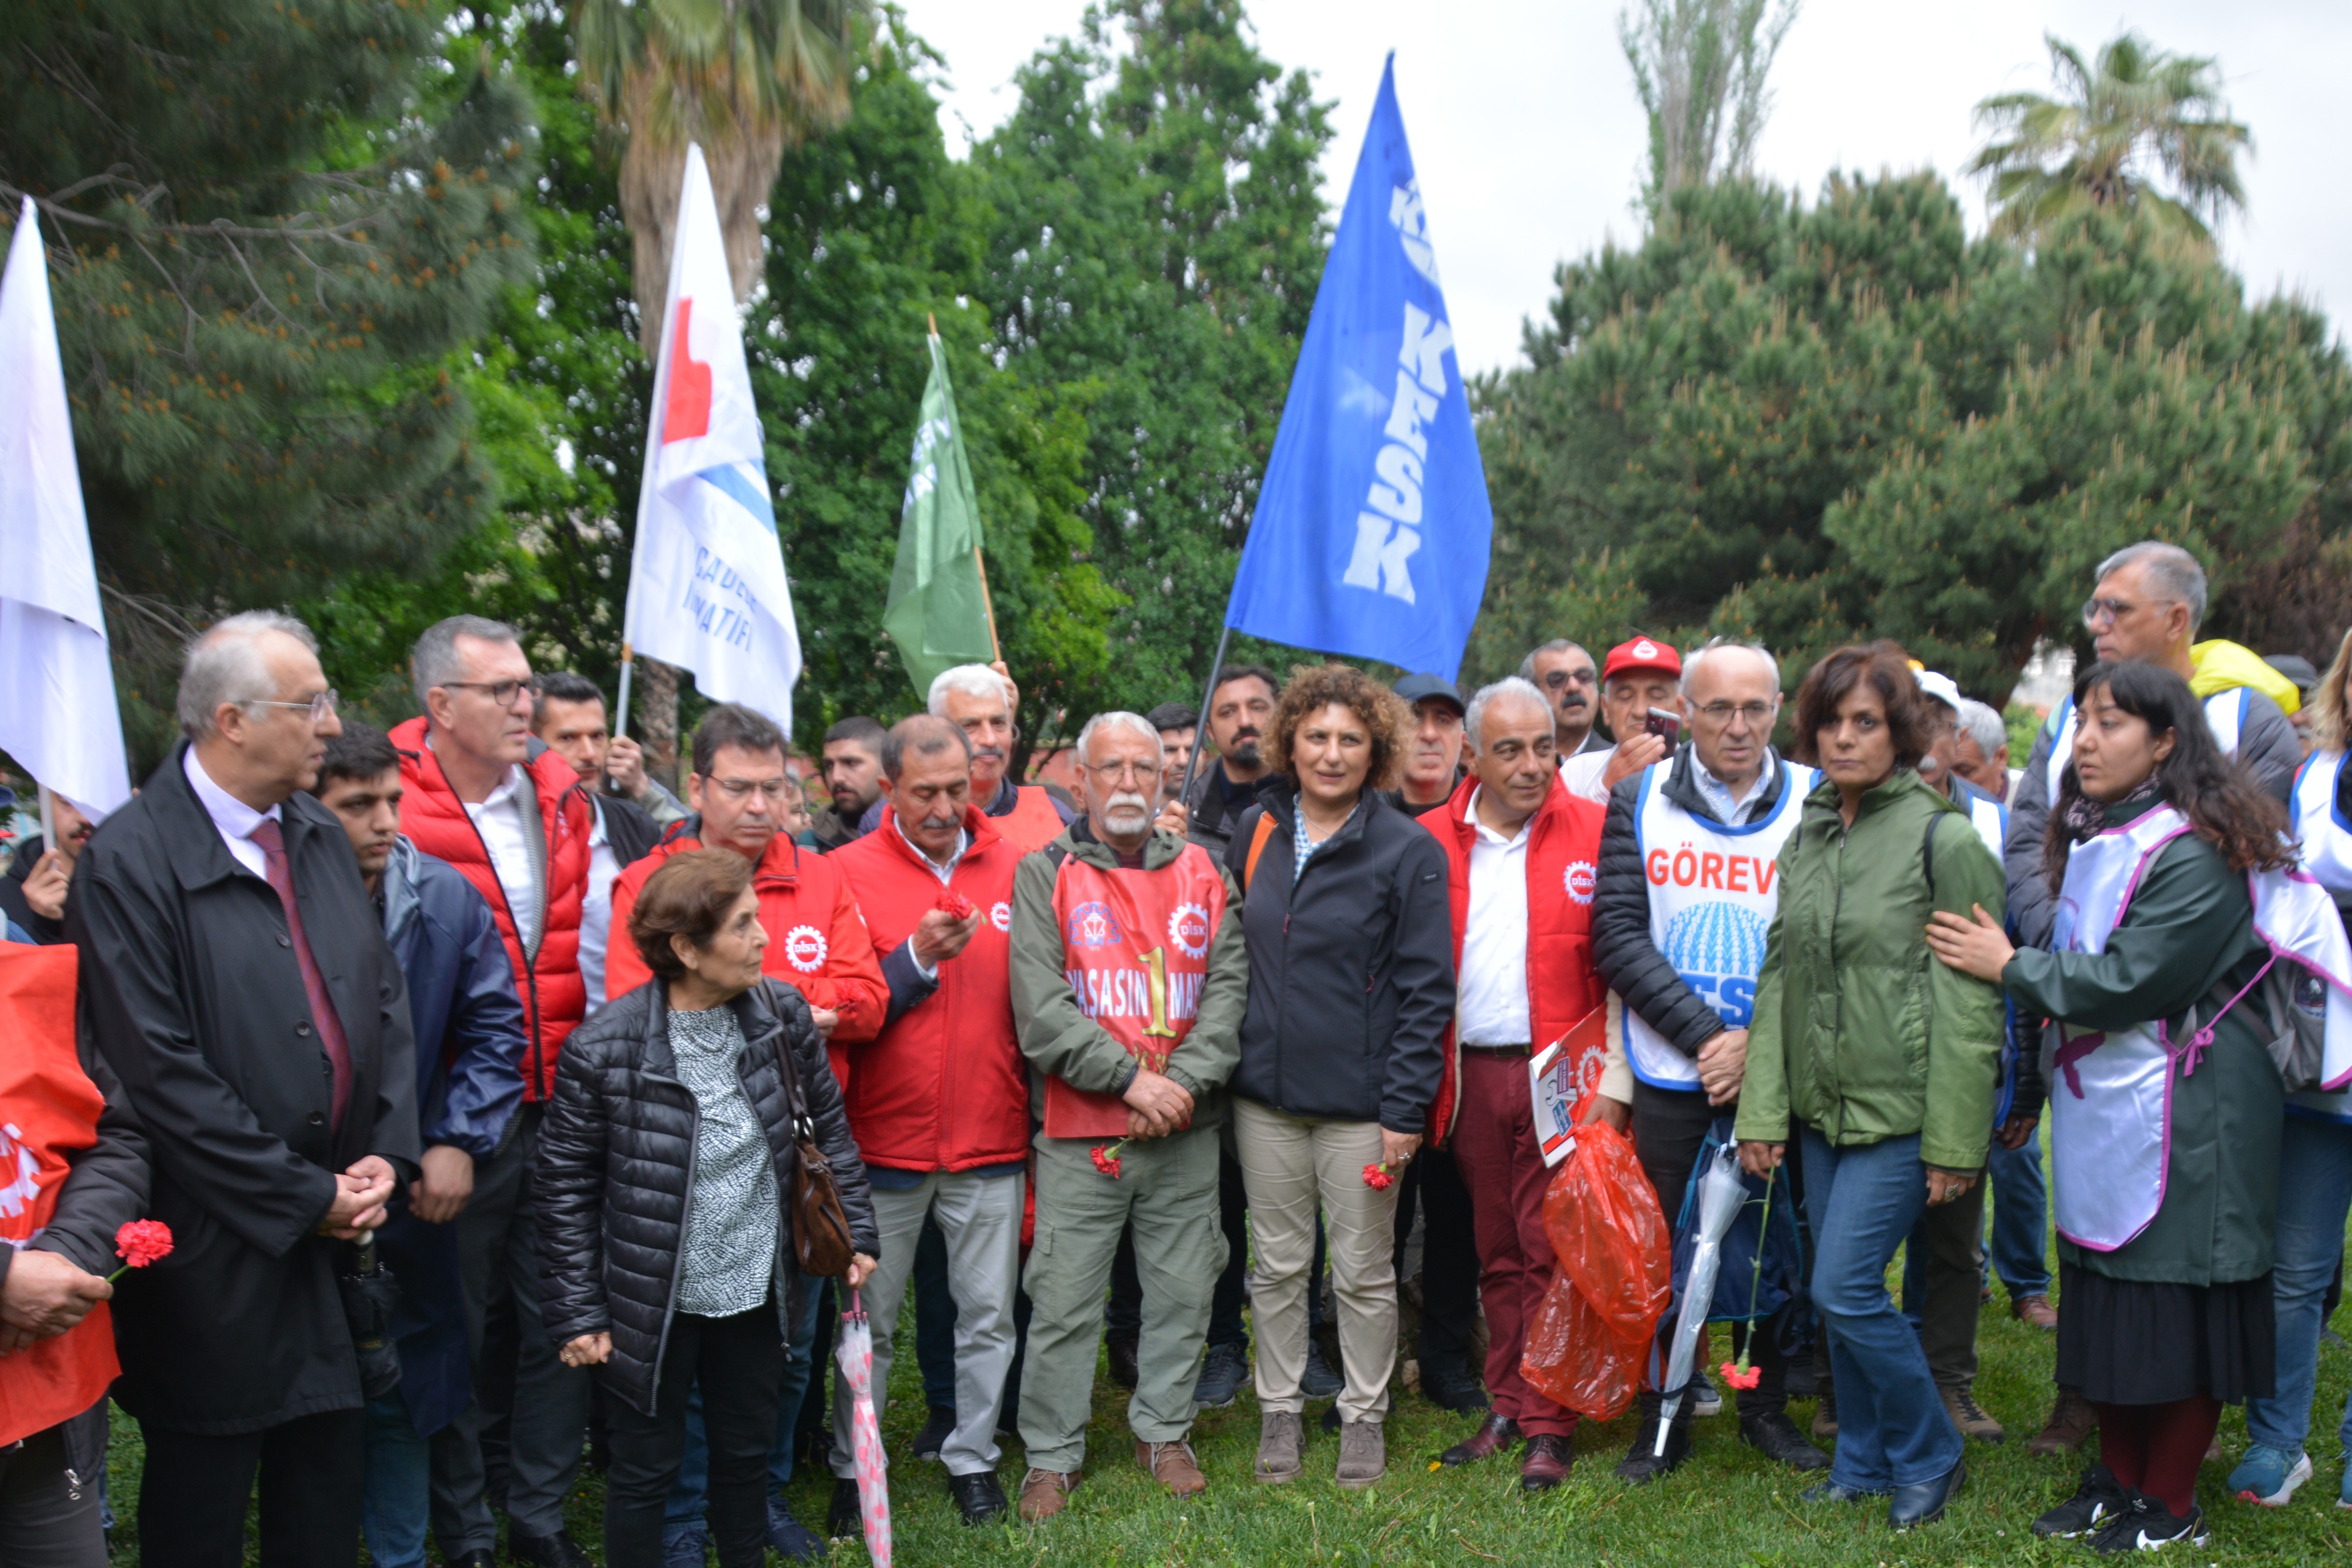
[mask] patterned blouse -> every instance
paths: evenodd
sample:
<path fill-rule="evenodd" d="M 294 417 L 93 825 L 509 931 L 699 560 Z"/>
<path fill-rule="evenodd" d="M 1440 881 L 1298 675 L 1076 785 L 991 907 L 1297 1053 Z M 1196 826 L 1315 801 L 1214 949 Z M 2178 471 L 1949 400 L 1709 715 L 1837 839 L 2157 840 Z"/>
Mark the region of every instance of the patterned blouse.
<path fill-rule="evenodd" d="M 699 1113 L 676 1305 L 677 1310 L 711 1318 L 759 1309 L 766 1300 L 778 1246 L 780 1210 L 777 1184 L 765 1132 L 741 1089 L 736 1068 L 748 1044 L 733 1010 L 723 1005 L 707 1010 L 668 1014 L 668 1035 L 679 1079 L 695 1096 Z"/>

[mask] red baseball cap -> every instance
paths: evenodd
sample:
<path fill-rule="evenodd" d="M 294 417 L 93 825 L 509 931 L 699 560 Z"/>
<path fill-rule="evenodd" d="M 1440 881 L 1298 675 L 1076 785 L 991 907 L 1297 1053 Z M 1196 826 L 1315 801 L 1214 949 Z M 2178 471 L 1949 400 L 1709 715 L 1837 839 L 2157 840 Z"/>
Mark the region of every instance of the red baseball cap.
<path fill-rule="evenodd" d="M 1608 653 L 1601 674 L 1603 683 L 1627 672 L 1641 670 L 1655 670 L 1678 678 L 1683 670 L 1679 655 L 1674 647 L 1643 637 L 1618 645 Z"/>

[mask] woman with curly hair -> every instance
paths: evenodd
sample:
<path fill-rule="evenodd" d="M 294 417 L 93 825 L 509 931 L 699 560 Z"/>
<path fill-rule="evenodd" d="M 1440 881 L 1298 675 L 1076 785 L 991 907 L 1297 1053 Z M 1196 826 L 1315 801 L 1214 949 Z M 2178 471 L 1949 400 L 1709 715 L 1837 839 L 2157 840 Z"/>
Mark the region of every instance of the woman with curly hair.
<path fill-rule="evenodd" d="M 1232 1086 L 1236 1144 L 1251 1209 L 1256 1274 L 1252 1304 L 1259 1335 L 1255 1383 L 1264 1417 L 1255 1478 L 1280 1484 L 1301 1475 L 1310 1275 L 1318 1211 L 1326 1215 L 1344 1382 L 1338 1402 L 1342 1443 L 1335 1474 L 1341 1488 L 1369 1488 L 1385 1473 L 1383 1426 L 1398 1331 L 1391 1180 L 1416 1151 L 1440 1078 L 1440 1045 L 1454 1003 L 1445 858 L 1433 838 L 1381 792 L 1394 787 L 1412 721 L 1402 699 L 1356 668 L 1334 664 L 1295 668 L 1276 706 L 1265 749 L 1275 774 L 1236 826 L 1226 863 L 1242 887 L 1251 988 Z"/>
<path fill-rule="evenodd" d="M 1938 914 L 1927 936 L 1946 965 L 2002 984 L 2021 1009 L 2060 1021 L 2049 1096 L 2062 1284 L 2056 1379 L 2082 1390 L 2099 1415 L 2100 1454 L 2073 1497 L 2033 1521 L 2037 1535 L 2072 1537 L 2096 1531 L 2095 1549 L 2111 1552 L 2208 1540 L 2194 1483 L 2223 1404 L 2273 1394 L 2274 1385 L 2273 1233 L 2279 1212 L 2279 1136 L 2285 1091 L 2254 1005 L 2238 1005 L 2272 957 L 2255 925 L 2249 874 L 2290 868 L 2295 857 L 2282 809 L 2218 748 L 2189 686 L 2175 672 L 2146 662 L 2099 662 L 2076 682 L 2077 732 L 2045 837 L 2044 876 L 2058 896 L 2053 952 L 2013 949 L 1996 922 Z"/>

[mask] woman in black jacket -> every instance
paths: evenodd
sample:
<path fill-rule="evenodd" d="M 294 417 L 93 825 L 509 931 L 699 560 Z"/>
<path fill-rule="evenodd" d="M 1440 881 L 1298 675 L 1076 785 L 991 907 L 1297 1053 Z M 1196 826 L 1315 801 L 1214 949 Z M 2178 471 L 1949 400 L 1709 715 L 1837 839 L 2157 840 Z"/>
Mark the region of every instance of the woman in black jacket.
<path fill-rule="evenodd" d="M 631 913 L 630 932 L 655 978 L 607 1006 L 567 1040 L 544 1130 L 536 1180 L 543 1315 L 566 1364 L 601 1366 L 612 1443 L 604 1514 L 609 1568 L 657 1568 L 665 1504 L 684 1455 L 688 1394 L 699 1378 L 709 1451 L 709 1518 L 722 1568 L 755 1568 L 765 1560 L 767 1457 L 776 1433 L 779 1383 L 799 1290 L 787 1198 L 795 1165 L 793 1085 L 837 1181 L 857 1252 L 845 1279 L 854 1289 L 872 1268 L 879 1239 L 862 1167 L 809 1009 L 796 992 L 761 983 L 762 930 L 747 860 L 724 849 L 677 855 L 646 883 Z"/>
<path fill-rule="evenodd" d="M 1455 1005 L 1445 858 L 1435 839 L 1379 792 L 1393 787 L 1411 720 L 1401 698 L 1350 667 L 1297 668 L 1277 702 L 1266 749 L 1276 776 L 1236 826 L 1226 862 L 1244 889 L 1251 992 L 1234 1078 L 1234 1134 L 1251 1208 L 1259 1345 L 1255 1382 L 1264 1416 L 1256 1479 L 1283 1483 L 1301 1474 L 1309 1278 L 1318 1210 L 1326 1214 L 1345 1384 L 1337 1405 L 1343 1426 L 1336 1478 L 1341 1488 L 1370 1487 L 1384 1474 L 1383 1420 L 1398 1331 L 1391 1182 L 1415 1152 L 1438 1087 L 1443 1035 Z"/>

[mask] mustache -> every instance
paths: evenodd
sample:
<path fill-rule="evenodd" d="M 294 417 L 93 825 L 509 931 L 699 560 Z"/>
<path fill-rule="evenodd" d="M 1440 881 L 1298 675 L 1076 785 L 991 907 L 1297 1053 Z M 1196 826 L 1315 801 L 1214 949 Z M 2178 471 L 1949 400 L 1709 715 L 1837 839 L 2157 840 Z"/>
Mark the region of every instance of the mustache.
<path fill-rule="evenodd" d="M 1107 817 L 1125 812 L 1131 812 L 1150 816 L 1152 803 L 1138 792 L 1118 792 L 1113 794 L 1106 803 L 1104 810 Z"/>
<path fill-rule="evenodd" d="M 972 761 L 977 762 L 984 760 L 1001 762 L 1005 760 L 1008 753 L 1002 748 L 992 746 L 975 746 L 972 752 Z"/>

